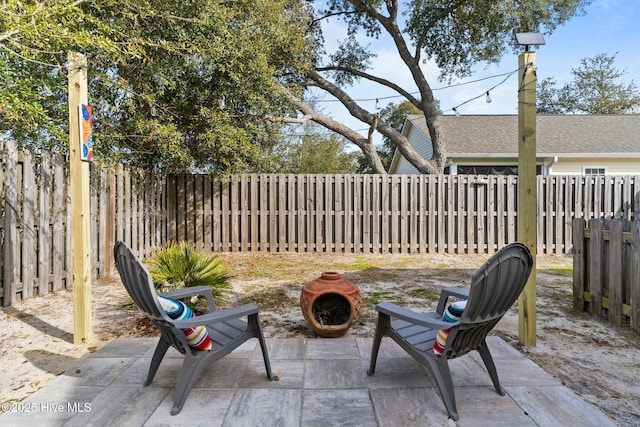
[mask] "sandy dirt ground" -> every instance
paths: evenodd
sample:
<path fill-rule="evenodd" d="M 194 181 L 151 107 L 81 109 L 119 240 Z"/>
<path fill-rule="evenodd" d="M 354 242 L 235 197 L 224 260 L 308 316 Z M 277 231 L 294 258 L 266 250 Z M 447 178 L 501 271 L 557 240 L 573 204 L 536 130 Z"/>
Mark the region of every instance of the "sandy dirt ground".
<path fill-rule="evenodd" d="M 473 271 L 488 257 L 475 255 L 385 255 L 263 254 L 222 254 L 223 264 L 231 270 L 233 290 L 219 306 L 223 307 L 254 301 L 260 308 L 262 324 L 267 337 L 287 337 L 316 338 L 299 309 L 300 293 L 304 284 L 318 277 L 322 271 L 335 271 L 359 286 L 363 295 L 362 315 L 347 334 L 354 336 L 372 337 L 375 326 L 375 303 L 386 299 L 420 311 L 434 310 L 440 288 L 450 286 L 468 287 Z M 625 325 L 616 326 L 572 310 L 572 284 L 571 257 L 539 257 L 537 276 L 537 342 L 535 346 L 521 346 L 518 342 L 518 317 L 516 304 L 493 332 L 508 341 L 585 400 L 599 408 L 620 426 L 640 425 L 640 336 Z M 0 402 L 8 403 L 22 400 L 114 338 L 122 336 L 156 336 L 156 331 L 135 308 L 127 305 L 128 299 L 118 277 L 97 279 L 92 285 L 93 305 L 93 341 L 88 345 L 73 345 L 73 291 L 64 291 L 27 300 L 1 310 L 2 326 L 0 330 L 0 375 L 3 385 L 0 391 Z"/>

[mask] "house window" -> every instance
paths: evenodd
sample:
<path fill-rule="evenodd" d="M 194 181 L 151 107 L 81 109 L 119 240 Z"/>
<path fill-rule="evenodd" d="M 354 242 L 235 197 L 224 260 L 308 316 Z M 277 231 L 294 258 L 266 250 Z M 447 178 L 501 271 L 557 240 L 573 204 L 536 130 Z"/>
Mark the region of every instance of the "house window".
<path fill-rule="evenodd" d="M 606 175 L 606 168 L 602 167 L 585 167 L 584 170 L 584 175 Z"/>

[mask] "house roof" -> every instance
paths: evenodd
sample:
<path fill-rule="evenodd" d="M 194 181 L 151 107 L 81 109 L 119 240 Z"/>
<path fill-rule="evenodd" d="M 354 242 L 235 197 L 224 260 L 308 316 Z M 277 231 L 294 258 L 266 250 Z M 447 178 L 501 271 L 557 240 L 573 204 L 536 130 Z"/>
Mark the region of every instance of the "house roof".
<path fill-rule="evenodd" d="M 538 156 L 547 156 L 561 155 L 569 157 L 599 154 L 610 156 L 621 156 L 631 154 L 640 155 L 640 115 L 538 115 L 536 129 L 537 134 L 536 151 Z M 446 141 L 447 156 L 518 155 L 518 115 L 475 115 L 453 116 L 445 115 L 439 117 Z M 428 136 L 425 119 L 423 115 L 412 115 L 407 117 L 407 121 L 418 128 Z"/>

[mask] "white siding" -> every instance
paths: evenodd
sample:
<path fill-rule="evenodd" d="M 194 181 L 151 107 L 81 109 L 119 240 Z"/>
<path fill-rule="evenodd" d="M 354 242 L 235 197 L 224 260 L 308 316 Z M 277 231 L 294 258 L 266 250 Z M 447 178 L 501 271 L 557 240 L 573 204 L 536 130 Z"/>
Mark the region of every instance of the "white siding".
<path fill-rule="evenodd" d="M 598 159 L 588 158 L 573 158 L 567 159 L 559 158 L 558 162 L 552 166 L 551 175 L 582 175 L 585 167 L 590 168 L 597 168 L 604 167 L 606 170 L 606 175 L 640 175 L 640 161 L 636 159 L 622 159 L 602 158 Z"/>
<path fill-rule="evenodd" d="M 409 143 L 423 159 L 430 160 L 433 154 L 432 145 L 429 137 L 422 132 L 418 127 L 412 124 L 409 128 L 409 131 L 407 137 Z M 418 170 L 402 156 L 401 156 L 398 162 L 397 168 L 391 173 L 402 174 L 419 174 Z"/>

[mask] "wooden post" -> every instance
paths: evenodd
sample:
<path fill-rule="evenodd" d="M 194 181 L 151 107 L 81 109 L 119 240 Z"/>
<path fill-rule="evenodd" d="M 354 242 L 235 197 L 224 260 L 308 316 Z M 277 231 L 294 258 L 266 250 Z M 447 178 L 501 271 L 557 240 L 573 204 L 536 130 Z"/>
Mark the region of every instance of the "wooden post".
<path fill-rule="evenodd" d="M 18 174 L 17 170 L 18 156 L 17 147 L 13 141 L 9 139 L 6 144 L 6 168 L 5 187 L 5 199 L 3 203 L 5 204 L 4 243 L 3 300 L 3 306 L 13 306 L 17 301 L 17 297 L 16 293 L 18 286 L 18 271 L 20 263 L 19 256 L 18 218 L 17 214 L 18 210 Z"/>
<path fill-rule="evenodd" d="M 104 266 L 107 276 L 112 276 L 114 264 L 115 261 L 112 256 L 112 249 L 115 244 L 115 229 L 114 225 L 116 208 L 116 200 L 115 175 L 111 170 L 106 173 L 106 197 L 106 212 L 104 236 L 105 246 Z"/>
<path fill-rule="evenodd" d="M 631 225 L 630 229 L 631 235 L 631 243 L 632 259 L 630 263 L 630 285 L 631 292 L 630 299 L 631 309 L 630 320 L 631 328 L 640 334 L 640 221 L 636 219 Z M 635 212 L 638 212 L 637 208 Z"/>
<path fill-rule="evenodd" d="M 584 295 L 585 269 L 585 265 L 588 251 L 585 241 L 585 233 L 586 221 L 582 218 L 573 218 L 572 225 L 572 232 L 574 253 L 573 258 L 573 310 L 580 312 L 584 311 Z"/>
<path fill-rule="evenodd" d="M 519 57 L 519 67 L 522 77 L 519 84 L 518 99 L 519 103 L 518 110 L 518 206 L 517 210 L 518 240 L 529 248 L 533 257 L 533 267 L 529 278 L 518 300 L 519 318 L 519 342 L 524 345 L 536 345 L 536 254 L 537 224 L 536 199 L 537 195 L 536 180 L 536 76 L 535 67 L 536 57 L 535 52 L 524 51 Z"/>
<path fill-rule="evenodd" d="M 599 319 L 602 308 L 602 292 L 605 267 L 604 250 L 604 239 L 603 232 L 605 228 L 604 220 L 600 218 L 593 218 L 589 220 L 590 237 L 589 248 L 589 281 L 588 286 L 590 299 L 589 306 L 589 311 L 591 315 Z"/>
<path fill-rule="evenodd" d="M 609 265 L 608 274 L 609 276 L 607 281 L 609 302 L 608 315 L 609 322 L 619 325 L 622 323 L 623 315 L 622 311 L 623 297 L 622 293 L 623 287 L 623 273 L 626 269 L 624 265 L 625 243 L 623 237 L 623 220 L 608 220 L 610 235 L 608 257 L 605 261 Z"/>
<path fill-rule="evenodd" d="M 72 254 L 74 329 L 74 344 L 89 344 L 92 340 L 91 267 L 90 201 L 89 170 L 89 163 L 81 160 L 79 121 L 79 104 L 88 104 L 87 73 L 87 64 L 85 56 L 76 52 L 68 53 L 69 129 L 70 159 L 70 175 Z"/>

